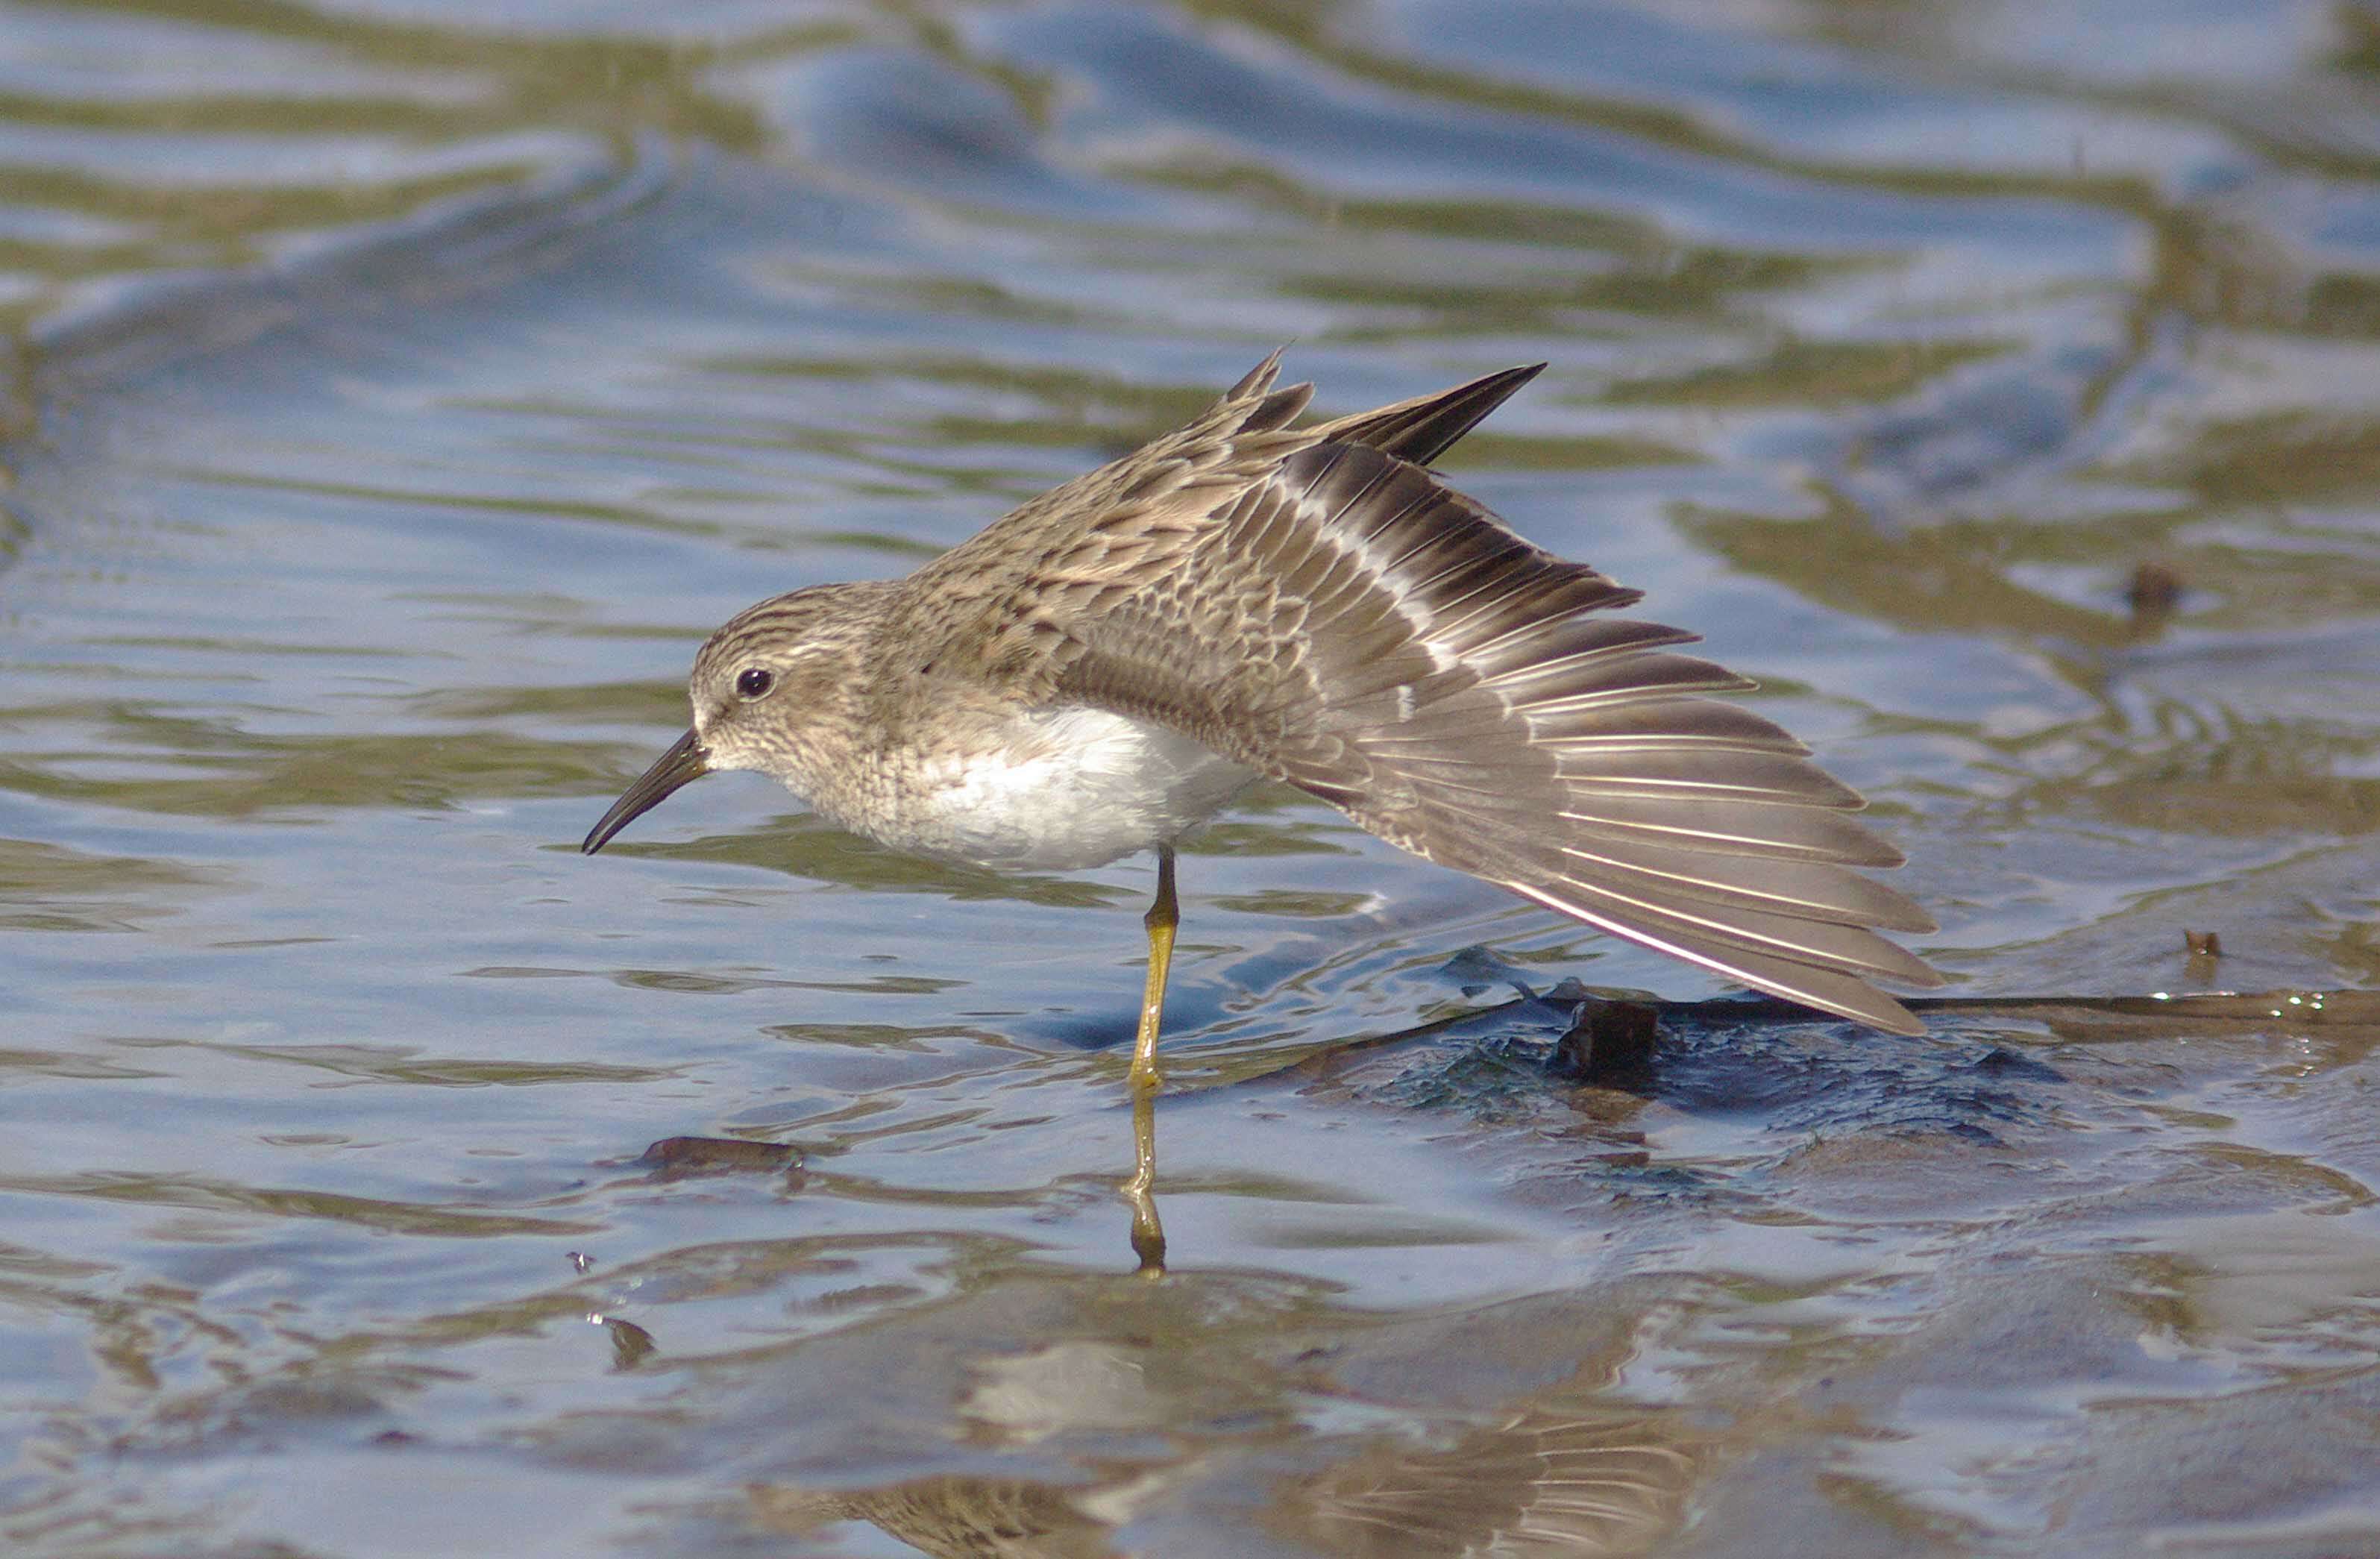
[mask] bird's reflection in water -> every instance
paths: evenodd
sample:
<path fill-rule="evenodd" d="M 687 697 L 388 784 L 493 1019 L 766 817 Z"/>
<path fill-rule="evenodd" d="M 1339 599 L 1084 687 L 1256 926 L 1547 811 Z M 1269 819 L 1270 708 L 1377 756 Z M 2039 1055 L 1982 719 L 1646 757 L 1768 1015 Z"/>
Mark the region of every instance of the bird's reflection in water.
<path fill-rule="evenodd" d="M 1330 1466 L 1282 1480 L 1255 1520 L 1274 1536 L 1304 1551 L 1354 1559 L 1412 1559 L 1493 1553 L 1520 1559 L 1634 1555 L 1656 1551 L 1678 1531 L 1703 1457 L 1690 1438 L 1666 1413 L 1581 1400 L 1572 1382 L 1540 1399 L 1518 1401 L 1434 1449 L 1377 1441 Z M 1159 1468 L 1138 1467 L 1109 1480 L 1071 1484 L 993 1476 L 940 1475 L 867 1489 L 827 1492 L 763 1484 L 748 1490 L 754 1520 L 767 1530 L 807 1536 L 839 1521 L 864 1521 L 929 1555 L 1026 1559 L 1098 1559 L 1123 1553 L 1115 1529 L 1189 1491 L 1204 1457 Z"/>
<path fill-rule="evenodd" d="M 1021 1480 L 947 1475 L 843 1492 L 819 1492 L 762 1484 L 749 1490 L 753 1516 L 762 1529 L 803 1537 L 837 1522 L 863 1521 L 929 1555 L 990 1559 L 1105 1559 L 1121 1552 L 1109 1541 L 1110 1523 L 1087 1513 L 1075 1502 L 1092 1492 Z"/>
<path fill-rule="evenodd" d="M 1133 1102 L 1133 1121 L 1135 1150 L 1135 1173 L 1122 1189 L 1132 1210 L 1131 1243 L 1141 1274 L 1152 1278 L 1162 1276 L 1165 1270 L 1166 1242 L 1154 1195 L 1156 1155 L 1154 1090 L 1135 1090 Z"/>
<path fill-rule="evenodd" d="M 1521 1556 L 1636 1554 L 1656 1546 L 1677 1529 L 1699 1459 L 1661 1418 L 1638 1410 L 1551 1401 L 1520 1406 L 1434 1452 L 1392 1445 L 1374 1448 L 1282 1488 L 1264 1518 L 1267 1526 L 1323 1553 L 1354 1556 L 1497 1554 Z"/>

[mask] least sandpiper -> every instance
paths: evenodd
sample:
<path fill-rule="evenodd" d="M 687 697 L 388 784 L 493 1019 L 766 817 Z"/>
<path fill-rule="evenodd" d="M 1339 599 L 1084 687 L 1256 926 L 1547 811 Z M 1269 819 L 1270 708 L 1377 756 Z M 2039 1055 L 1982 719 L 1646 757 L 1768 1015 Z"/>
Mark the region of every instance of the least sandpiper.
<path fill-rule="evenodd" d="M 1877 932 L 1927 932 L 1934 922 L 1905 896 L 1852 869 L 1898 865 L 1900 856 L 1848 815 L 1864 803 L 1773 722 L 1709 695 L 1753 684 L 1676 648 L 1696 635 L 1622 614 L 1642 593 L 1534 546 L 1427 467 L 1545 366 L 1512 368 L 1445 391 L 1298 430 L 1311 385 L 1276 387 L 1277 352 L 1185 426 L 1033 500 L 903 579 L 808 587 L 742 611 L 701 646 L 690 678 L 693 726 L 624 793 L 583 842 L 589 854 L 683 784 L 718 769 L 773 774 L 834 823 L 899 848 L 997 869 L 1070 871 L 1156 850 L 1146 988 L 1129 1078 L 1137 1098 L 1158 1085 L 1157 1038 L 1176 922 L 1175 843 L 1260 775 L 1297 787 L 1402 848 L 1759 990 L 1899 1034 L 1921 1028 L 1872 978 L 1932 987 L 1941 977 Z"/>

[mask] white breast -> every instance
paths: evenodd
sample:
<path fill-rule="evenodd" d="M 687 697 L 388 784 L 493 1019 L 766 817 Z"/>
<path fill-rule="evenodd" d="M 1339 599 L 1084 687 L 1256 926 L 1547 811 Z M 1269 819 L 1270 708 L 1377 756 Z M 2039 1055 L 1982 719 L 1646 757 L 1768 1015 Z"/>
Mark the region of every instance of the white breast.
<path fill-rule="evenodd" d="M 937 762 L 904 790 L 891 826 L 868 829 L 898 847 L 1000 869 L 1065 871 L 1094 866 L 1165 843 L 1209 817 L 1254 777 L 1253 772 L 1163 726 L 1105 712 L 1076 708 L 1037 712 L 1016 721 L 1000 755 Z"/>

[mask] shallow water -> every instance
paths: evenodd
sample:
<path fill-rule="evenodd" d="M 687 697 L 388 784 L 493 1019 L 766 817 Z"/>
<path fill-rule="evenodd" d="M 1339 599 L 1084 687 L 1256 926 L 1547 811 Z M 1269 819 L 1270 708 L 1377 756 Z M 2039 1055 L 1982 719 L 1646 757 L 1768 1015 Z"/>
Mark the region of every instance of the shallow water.
<path fill-rule="evenodd" d="M 917 862 L 847 838 L 749 776 L 694 786 L 591 860 L 576 842 L 684 719 L 682 673 L 706 630 L 762 593 L 905 568 L 1029 494 L 1172 422 L 1280 343 L 1336 413 L 1541 358 L 1548 373 L 1445 464 L 1527 534 L 1643 588 L 1876 803 L 1961 999 L 2364 987 L 2380 972 L 2380 23 L 2356 6 L 1549 5 L 799 6 L 13 6 L 0 28 L 0 308 L 15 333 L 0 615 L 0 1538 L 38 1554 L 2380 1553 L 2380 1031 L 2353 1003 L 2239 1014 L 1956 1004 L 1913 1042 L 1725 1006 L 1677 1009 L 1652 1066 L 1616 1088 L 1548 1068 L 1569 980 L 1694 999 L 1715 986 L 1381 845 L 1294 793 L 1257 792 L 1185 854 L 1160 1186 L 1170 1271 L 1137 1276 L 1116 1184 L 1134 1151 L 1122 1085 L 1149 865 L 1012 880 Z M 794 1145 L 801 1169 L 675 1175 L 636 1163 L 647 1141 L 684 1134 Z M 2171 613 L 2127 604 L 2143 563 L 2181 582 Z"/>

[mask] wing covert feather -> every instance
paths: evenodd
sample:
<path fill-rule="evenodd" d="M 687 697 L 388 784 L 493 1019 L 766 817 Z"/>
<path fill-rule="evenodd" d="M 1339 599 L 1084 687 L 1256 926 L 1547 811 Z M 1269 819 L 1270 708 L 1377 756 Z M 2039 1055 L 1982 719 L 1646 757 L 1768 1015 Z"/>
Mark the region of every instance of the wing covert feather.
<path fill-rule="evenodd" d="M 1169 491 L 1177 543 L 1142 567 L 1090 569 L 1045 657 L 1049 696 L 1155 720 L 1337 806 L 1366 828 L 1422 857 L 1476 874 L 1586 922 L 1767 991 L 1898 1032 L 1918 1032 L 1914 1018 L 1868 980 L 1938 985 L 1938 974 L 1876 932 L 1925 932 L 1935 923 L 1905 895 L 1851 869 L 1897 864 L 1900 855 L 1848 816 L 1862 800 L 1807 760 L 1805 748 L 1758 713 L 1701 696 L 1751 686 L 1719 665 L 1676 651 L 1694 634 L 1617 614 L 1640 593 L 1534 545 L 1399 452 L 1433 457 L 1536 371 L 1519 371 L 1325 426 L 1276 451 L 1269 427 L 1249 435 L 1257 465 L 1222 463 Z M 1267 365 L 1234 392 L 1268 421 L 1281 403 Z"/>

